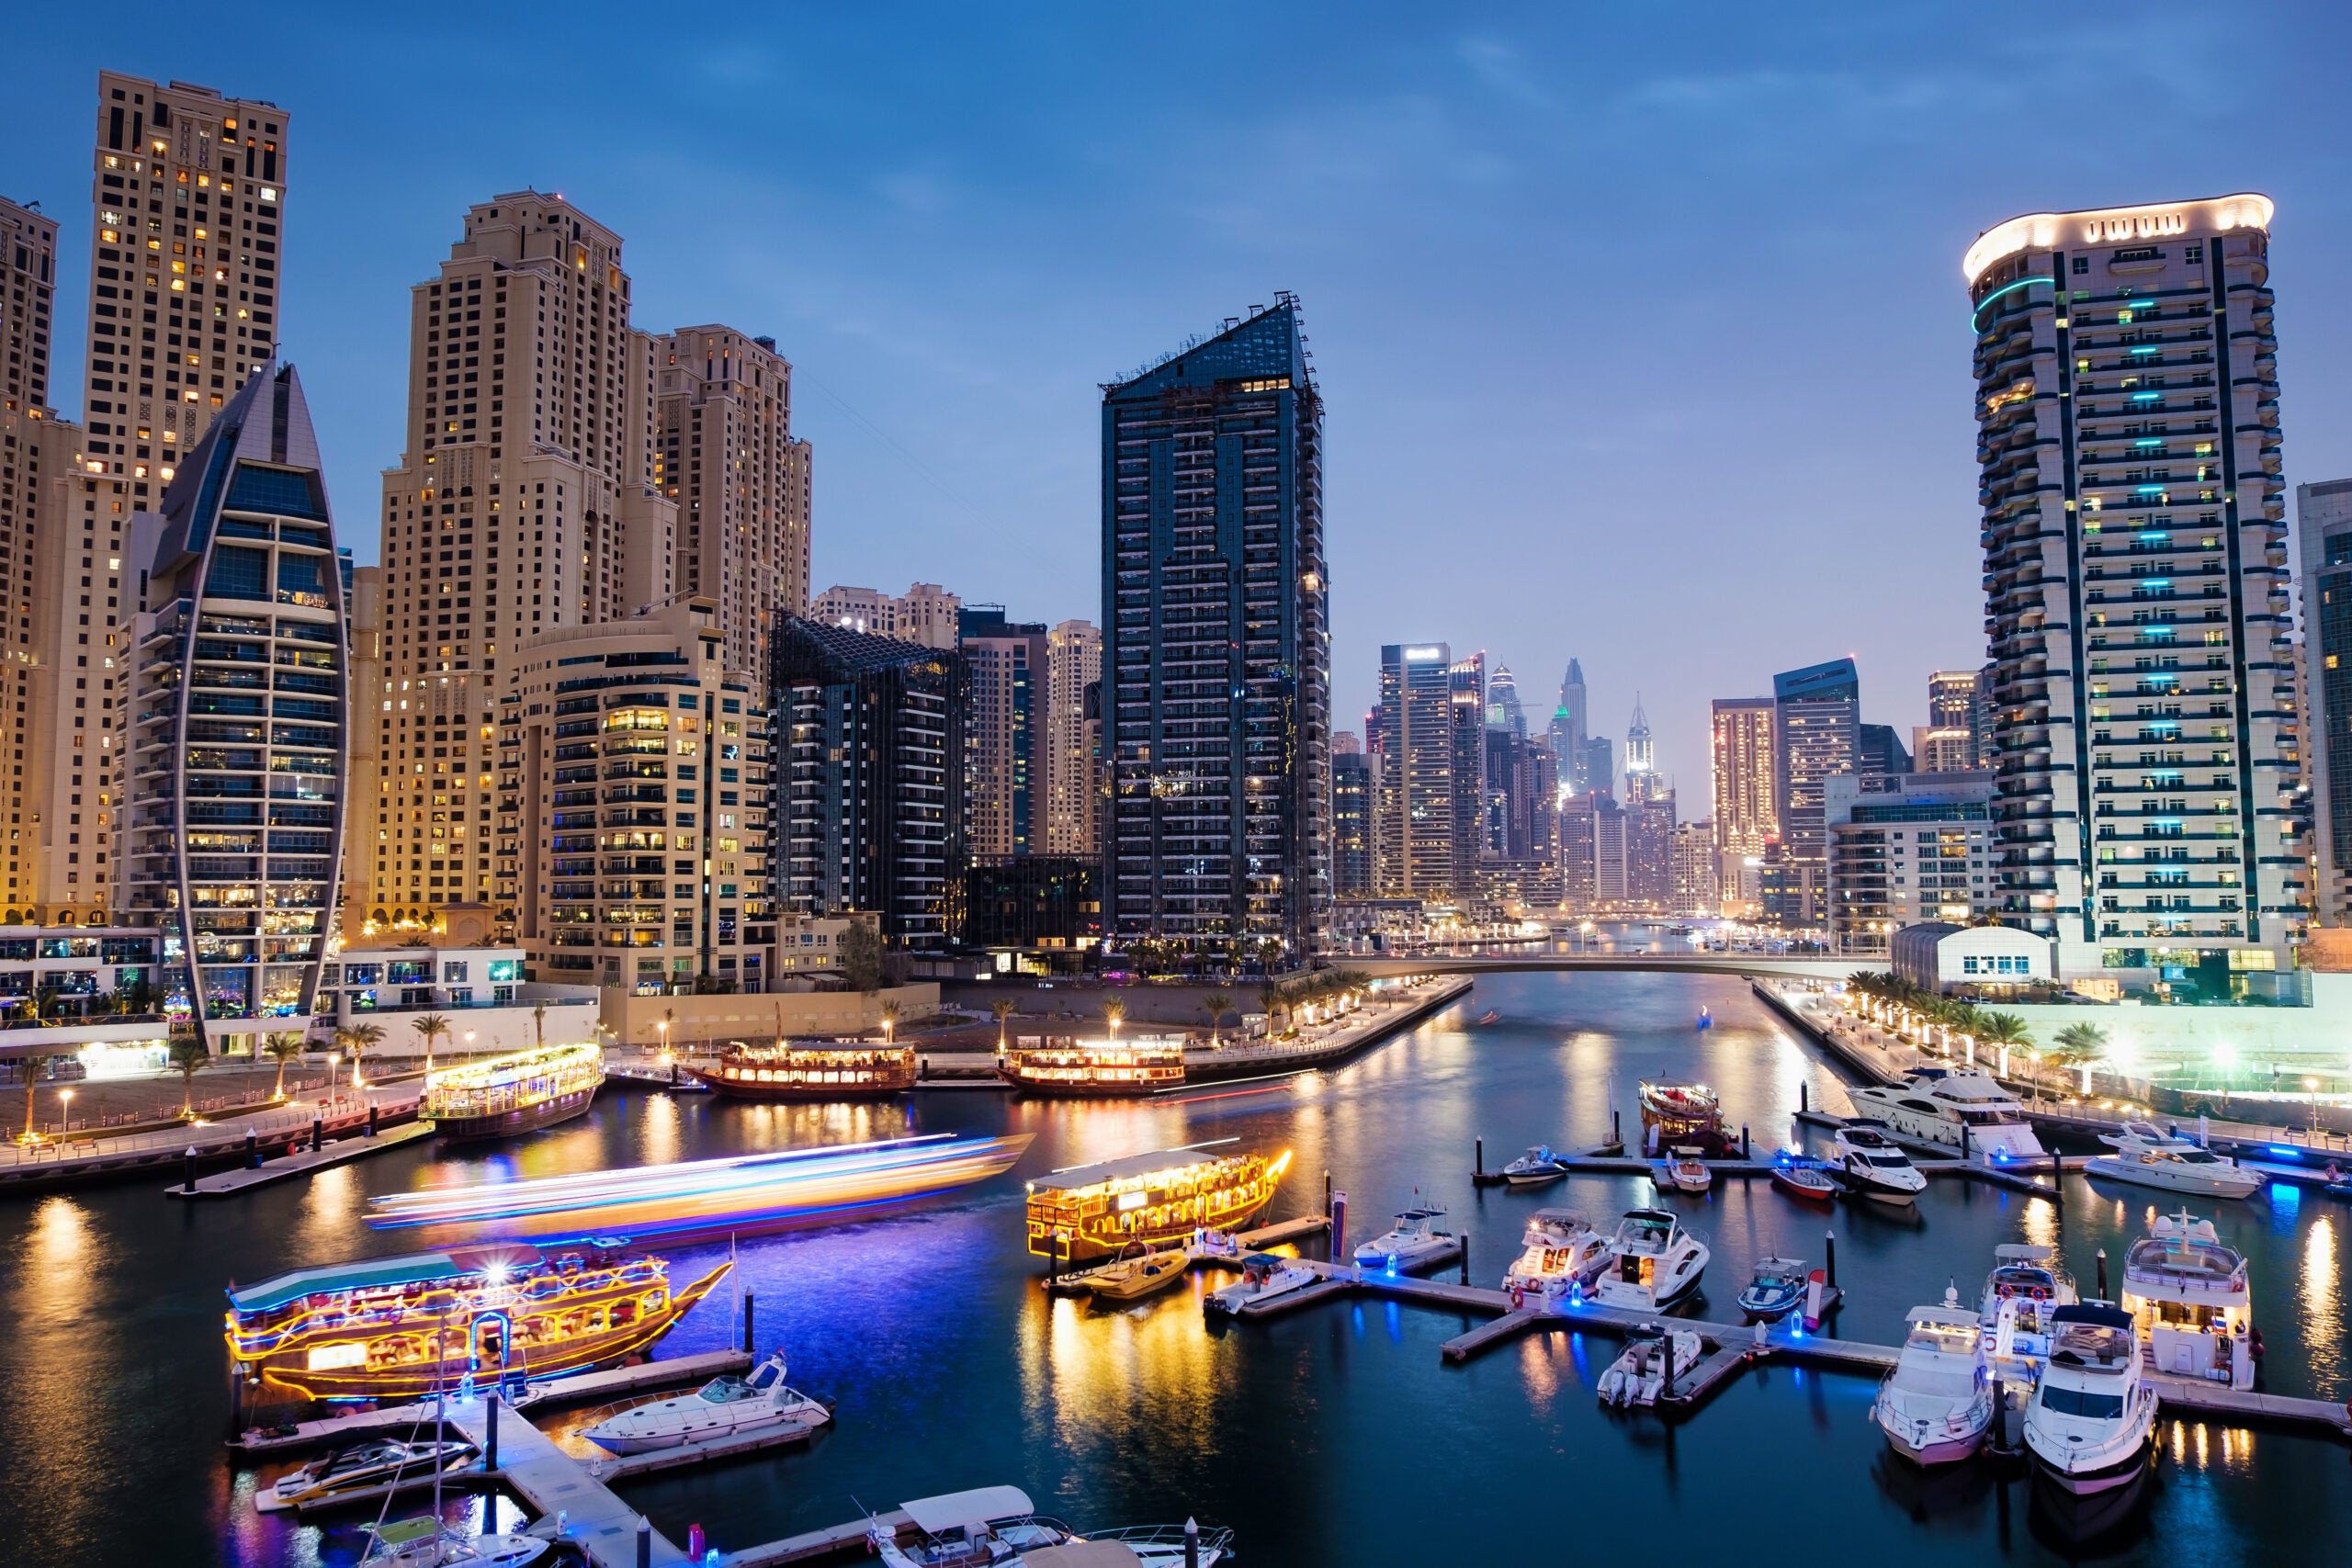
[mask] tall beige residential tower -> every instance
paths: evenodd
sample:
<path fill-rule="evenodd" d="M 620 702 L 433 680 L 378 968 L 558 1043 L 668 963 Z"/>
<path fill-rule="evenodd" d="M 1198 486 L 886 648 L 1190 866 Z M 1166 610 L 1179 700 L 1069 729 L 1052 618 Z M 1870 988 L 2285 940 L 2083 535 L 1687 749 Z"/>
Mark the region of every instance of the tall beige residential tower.
<path fill-rule="evenodd" d="M 353 779 L 345 928 L 428 925 L 439 905 L 491 901 L 502 879 L 512 884 L 517 841 L 540 807 L 493 789 L 500 695 L 512 682 L 518 645 L 533 636 L 618 618 L 675 596 L 675 508 L 655 481 L 656 360 L 652 338 L 633 327 L 620 238 L 559 197 L 525 190 L 474 206 L 437 276 L 413 288 L 407 451 L 383 477 L 380 615 L 370 693 L 358 694 L 376 728 L 374 777 Z"/>
<path fill-rule="evenodd" d="M 714 325 L 686 328 L 655 340 L 657 390 L 656 479 L 676 508 L 674 591 L 713 600 L 726 639 L 725 662 L 729 669 L 764 672 L 775 619 L 807 613 L 809 589 L 810 447 L 791 434 L 791 365 L 775 352 L 775 341 Z"/>
<path fill-rule="evenodd" d="M 1053 626 L 1048 640 L 1047 795 L 1044 853 L 1093 859 L 1100 849 L 1101 763 L 1096 752 L 1099 723 L 1089 725 L 1087 688 L 1099 685 L 1102 674 L 1102 638 L 1099 627 L 1086 620 L 1068 620 Z"/>
<path fill-rule="evenodd" d="M 1998 787 L 1993 809 L 2001 847 L 1998 910 L 2007 921 L 2056 939 L 2061 974 L 2208 998 L 2273 993 L 2306 919 L 2309 874 L 2292 799 L 2300 785 L 2273 310 L 2267 263 L 2270 200 L 2246 194 L 2138 207 L 2024 215 L 1984 231 L 1962 259 L 1973 340 L 1984 561 Z"/>
<path fill-rule="evenodd" d="M 1713 832 L 1719 898 L 1733 912 L 1752 913 L 1761 892 L 1758 862 L 1767 845 L 1780 835 L 1774 758 L 1775 700 L 1761 696 L 1713 700 L 1711 714 Z"/>

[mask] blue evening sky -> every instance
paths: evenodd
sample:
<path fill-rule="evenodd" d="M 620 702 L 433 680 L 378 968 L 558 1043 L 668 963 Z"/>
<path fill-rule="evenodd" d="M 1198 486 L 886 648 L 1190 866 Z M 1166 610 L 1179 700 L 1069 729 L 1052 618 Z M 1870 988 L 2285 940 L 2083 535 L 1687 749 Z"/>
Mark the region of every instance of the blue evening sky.
<path fill-rule="evenodd" d="M 2289 483 L 2352 474 L 2347 394 L 2347 25 L 2342 6 L 1625 5 L 1604 6 L 35 6 L 9 24 L 10 131 L 0 188 L 64 223 L 56 400 L 79 415 L 95 76 L 101 65 L 273 99 L 291 112 L 283 339 L 311 393 L 350 544 L 372 560 L 378 476 L 401 444 L 407 288 L 432 276 L 469 203 L 526 186 L 563 192 L 624 236 L 640 327 L 723 322 L 775 338 L 797 368 L 797 423 L 816 445 L 815 585 L 934 581 L 1030 619 L 1098 618 L 1098 384 L 1284 288 L 1298 293 L 1329 404 L 1327 490 L 1340 725 L 1358 727 L 1383 641 L 1443 639 L 1511 666 L 1539 723 L 1572 653 L 1589 675 L 1594 728 L 1621 735 L 1638 688 L 1690 818 L 1705 815 L 1706 699 L 1768 691 L 1772 671 L 1851 653 L 1871 722 L 1922 723 L 1927 672 L 1981 661 L 1968 322 L 1958 258 L 1978 231 L 2012 214 L 2257 189 L 2271 195 Z"/>

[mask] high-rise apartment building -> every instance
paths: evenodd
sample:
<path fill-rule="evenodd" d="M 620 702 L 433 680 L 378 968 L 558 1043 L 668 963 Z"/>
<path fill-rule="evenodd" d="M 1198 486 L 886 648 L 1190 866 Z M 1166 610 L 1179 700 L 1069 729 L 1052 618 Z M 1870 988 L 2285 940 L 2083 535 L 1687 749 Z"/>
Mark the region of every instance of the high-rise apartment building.
<path fill-rule="evenodd" d="M 1329 923 L 1329 628 L 1323 531 L 1321 401 L 1310 369 L 1295 299 L 1279 301 L 1104 389 L 1102 407 L 1102 606 L 1112 797 L 1102 911 L 1106 942 L 1154 937 L 1275 945 L 1295 957 L 1317 950 Z"/>
<path fill-rule="evenodd" d="M 1967 728 L 1913 728 L 1913 762 L 1910 770 L 1924 773 L 1965 771 L 1978 767 L 1979 738 Z"/>
<path fill-rule="evenodd" d="M 1774 732 L 1775 800 L 1781 850 L 1785 868 L 1784 897 L 1770 913 L 1782 925 L 1818 926 L 1826 917 L 1826 834 L 1823 811 L 1825 780 L 1836 774 L 1861 771 L 1859 678 L 1852 660 L 1842 659 L 1775 675 Z"/>
<path fill-rule="evenodd" d="M 1624 757 L 1624 791 L 1627 804 L 1632 805 L 1649 800 L 1668 787 L 1657 774 L 1654 741 L 1638 694 L 1625 739 Z"/>
<path fill-rule="evenodd" d="M 1929 730 L 1962 730 L 1972 738 L 1973 751 L 1965 767 L 1992 767 L 1988 748 L 1992 716 L 1986 670 L 1934 671 L 1929 678 L 1928 698 Z M 1920 772 L 1950 771 L 1932 767 L 1923 759 L 1914 759 Z"/>
<path fill-rule="evenodd" d="M 785 909 L 815 917 L 876 911 L 886 943 L 907 950 L 938 951 L 949 941 L 954 890 L 965 871 L 967 774 L 959 759 L 969 724 L 969 671 L 960 653 L 793 618 L 777 629 L 770 683 L 777 755 L 775 814 L 780 822 L 779 895 Z"/>
<path fill-rule="evenodd" d="M 1885 955 L 1894 931 L 1927 921 L 1968 922 L 1997 898 L 1997 877 L 1992 871 L 1997 853 L 1990 819 L 1995 784 L 1989 771 L 1967 770 L 1884 777 L 1838 774 L 1826 781 L 1824 812 L 1828 838 L 1827 919 L 1833 953 Z"/>
<path fill-rule="evenodd" d="M 521 645 L 532 637 L 618 619 L 676 597 L 675 508 L 656 482 L 654 340 L 631 326 L 620 238 L 560 197 L 526 190 L 473 206 L 436 276 L 411 289 L 411 354 L 405 451 L 382 478 L 380 656 L 368 705 L 377 728 L 375 776 L 356 781 L 352 808 L 364 851 L 353 856 L 352 909 L 385 913 L 395 927 L 428 926 L 442 905 L 495 902 L 511 920 L 520 905 L 552 897 L 523 873 L 518 850 L 543 829 L 537 804 L 498 787 L 502 698 L 511 693 Z"/>
<path fill-rule="evenodd" d="M 1100 855 L 1101 765 L 1088 706 L 1088 691 L 1099 687 L 1102 672 L 1102 638 L 1099 627 L 1086 620 L 1067 620 L 1054 626 L 1048 637 L 1045 853 L 1096 860 Z"/>
<path fill-rule="evenodd" d="M 1778 840 L 1780 831 L 1774 741 L 1775 702 L 1770 697 L 1715 699 L 1711 706 L 1712 815 L 1719 897 L 1725 905 L 1743 912 L 1751 910 L 1761 893 L 1758 874 L 1766 845 Z"/>
<path fill-rule="evenodd" d="M 808 617 L 824 625 L 946 650 L 956 649 L 959 634 L 960 598 L 935 584 L 916 582 L 904 596 L 894 596 L 867 588 L 836 585 L 817 595 L 811 602 Z"/>
<path fill-rule="evenodd" d="M 1526 739 L 1528 733 L 1525 714 L 1517 691 L 1515 680 L 1508 667 L 1498 665 L 1487 682 L 1487 722 L 1489 728 L 1509 730 L 1516 739 Z"/>
<path fill-rule="evenodd" d="M 0 413 L 51 415 L 49 381 L 53 319 L 57 223 L 39 209 L 39 203 L 20 204 L 0 197 Z"/>
<path fill-rule="evenodd" d="M 1561 778 L 1573 795 L 1592 786 L 1585 779 L 1585 743 L 1589 736 L 1587 684 L 1578 661 L 1571 658 L 1560 689 L 1558 702 L 1548 732 Z"/>
<path fill-rule="evenodd" d="M 1560 817 L 1561 875 L 1564 902 L 1573 909 L 1621 908 L 1634 899 L 1631 856 L 1642 838 L 1634 822 L 1643 807 L 1630 813 L 1620 807 L 1607 791 L 1592 790 L 1563 801 Z"/>
<path fill-rule="evenodd" d="M 804 615 L 808 607 L 812 451 L 792 433 L 791 365 L 776 352 L 775 340 L 715 325 L 683 329 L 651 342 L 656 378 L 656 483 L 676 510 L 672 592 L 714 600 L 727 642 L 726 665 L 764 677 L 774 627 L 781 616 Z"/>
<path fill-rule="evenodd" d="M 1709 917 L 1719 913 L 1717 863 L 1713 823 L 1703 821 L 1676 824 L 1671 832 L 1671 912 L 1685 917 Z"/>
<path fill-rule="evenodd" d="M 1860 724 L 1858 728 L 1858 773 L 1884 777 L 1897 776 L 1913 771 L 1913 760 L 1893 726 Z"/>
<path fill-rule="evenodd" d="M 299 380 L 291 369 L 248 379 L 197 438 L 156 513 L 135 516 L 128 554 L 141 597 L 127 646 L 131 712 L 122 921 L 160 930 L 162 991 L 187 1000 L 207 1041 L 254 1033 L 255 1015 L 310 1016 L 337 899 L 343 849 L 347 729 L 355 701 L 350 686 L 348 609 L 314 434 Z"/>
<path fill-rule="evenodd" d="M 1467 899 L 1477 886 L 1478 863 L 1485 845 L 1487 809 L 1486 723 L 1485 654 L 1481 652 L 1453 662 L 1448 670 L 1449 695 L 1448 726 L 1451 738 L 1452 870 L 1453 897 Z"/>
<path fill-rule="evenodd" d="M 1455 761 L 1452 710 L 1453 660 L 1446 643 L 1383 646 L 1378 729 L 1382 751 L 1382 895 L 1442 900 L 1455 889 Z"/>
<path fill-rule="evenodd" d="M 976 863 L 993 863 L 1042 852 L 1048 794 L 1050 653 L 1049 634 L 1043 623 L 1009 623 L 1002 606 L 965 606 L 961 612 L 959 647 L 969 671 L 969 749 L 970 796 L 967 824 L 967 851 Z"/>
<path fill-rule="evenodd" d="M 760 991 L 775 934 L 769 898 L 772 789 L 767 716 L 757 708 L 758 679 L 725 664 L 726 638 L 714 601 L 698 597 L 630 616 L 548 628 L 506 657 L 496 750 L 499 793 L 502 823 L 500 898 L 516 910 L 516 936 L 537 979 L 621 987 L 640 995 L 710 989 Z M 403 811 L 395 804 L 386 884 L 397 886 L 402 873 L 466 859 L 462 846 L 480 834 L 481 819 L 463 810 Z M 389 903 L 373 911 L 379 925 L 397 913 Z M 414 762 L 402 755 L 391 762 L 395 777 Z"/>
<path fill-rule="evenodd" d="M 1332 792 L 1333 871 L 1336 897 L 1363 898 L 1374 893 L 1373 814 L 1376 798 L 1375 757 L 1357 750 L 1335 752 L 1332 761 Z"/>
<path fill-rule="evenodd" d="M 2312 916 L 2318 924 L 2333 928 L 2352 924 L 2352 479 L 2298 485 L 2297 523 L 2302 574 L 2301 592 L 2306 677 L 2304 776 L 2308 784 L 2313 830 Z"/>
<path fill-rule="evenodd" d="M 1626 807 L 1623 814 L 1625 825 L 1625 897 L 1630 902 L 1659 909 L 1669 908 L 1673 897 L 1672 857 L 1677 809 L 1672 793 L 1666 793 Z"/>
<path fill-rule="evenodd" d="M 2288 965 L 2308 897 L 2290 798 L 2299 787 L 2272 299 L 2267 272 L 2269 199 L 2237 194 L 2212 199 L 2016 218 L 1985 231 L 1962 259 L 1973 328 L 1988 630 L 1991 636 L 2005 919 L 2056 938 L 2062 975 L 2098 973 L 2130 988 L 2160 982 L 2211 997 L 2261 987 L 2248 974 Z"/>

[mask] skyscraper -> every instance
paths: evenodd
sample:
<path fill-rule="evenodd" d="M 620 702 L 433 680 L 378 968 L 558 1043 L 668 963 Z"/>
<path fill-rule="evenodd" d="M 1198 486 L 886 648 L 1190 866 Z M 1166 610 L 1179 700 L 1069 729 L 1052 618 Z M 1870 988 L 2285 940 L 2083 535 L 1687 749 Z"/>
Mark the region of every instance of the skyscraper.
<path fill-rule="evenodd" d="M 1375 797 L 1374 756 L 1357 750 L 1335 751 L 1332 761 L 1333 793 L 1332 829 L 1334 840 L 1333 868 L 1336 897 L 1346 898 L 1362 898 L 1374 893 L 1373 813 Z"/>
<path fill-rule="evenodd" d="M 1484 652 L 1453 662 L 1448 673 L 1450 687 L 1448 726 L 1451 737 L 1453 896 L 1469 897 L 1477 884 L 1477 866 L 1486 840 L 1487 804 L 1486 757 L 1486 704 Z"/>
<path fill-rule="evenodd" d="M 1384 847 L 1384 896 L 1436 899 L 1451 897 L 1455 886 L 1455 754 L 1452 711 L 1453 661 L 1446 643 L 1383 646 L 1378 716 L 1383 761 L 1380 837 Z"/>
<path fill-rule="evenodd" d="M 1902 743 L 1896 730 L 1892 726 L 1863 724 L 1858 726 L 1858 773 L 1882 777 L 1895 777 L 1913 771 L 1912 758 Z"/>
<path fill-rule="evenodd" d="M 792 434 L 791 365 L 776 352 L 775 340 L 713 324 L 679 330 L 651 342 L 656 378 L 656 481 L 675 510 L 673 592 L 712 599 L 727 642 L 725 665 L 764 677 L 773 629 L 781 616 L 805 615 L 808 602 L 812 463 L 809 444 Z"/>
<path fill-rule="evenodd" d="M 1665 788 L 1664 782 L 1656 775 L 1654 743 L 1638 694 L 1626 737 L 1624 752 L 1625 796 L 1629 806 L 1649 800 Z"/>
<path fill-rule="evenodd" d="M 1104 390 L 1102 408 L 1102 596 L 1113 793 L 1102 902 L 1106 942 L 1148 936 L 1266 945 L 1296 958 L 1320 947 L 1330 908 L 1329 629 L 1322 502 L 1322 411 L 1293 298 L 1286 296 Z"/>
<path fill-rule="evenodd" d="M 968 852 L 975 862 L 992 863 L 1041 852 L 1046 816 L 1050 668 L 1049 632 L 1042 623 L 1009 623 L 1001 605 L 963 607 L 958 645 L 969 671 L 970 797 L 965 831 Z"/>
<path fill-rule="evenodd" d="M 1589 735 L 1587 721 L 1587 689 L 1579 663 L 1572 657 L 1561 686 L 1558 704 L 1547 732 L 1557 763 L 1560 779 L 1571 793 L 1580 793 L 1586 788 L 1584 744 Z"/>
<path fill-rule="evenodd" d="M 869 588 L 836 585 L 813 597 L 808 615 L 822 624 L 949 650 L 957 647 L 961 598 L 935 584 L 915 582 L 904 596 L 893 596 Z"/>
<path fill-rule="evenodd" d="M 1087 709 L 1087 691 L 1101 682 L 1102 644 L 1099 628 L 1086 620 L 1067 620 L 1054 626 L 1048 638 L 1048 660 L 1046 854 L 1097 860 L 1100 852 L 1099 817 L 1100 783 L 1099 765 Z"/>
<path fill-rule="evenodd" d="M 2005 918 L 2058 939 L 2061 974 L 2096 973 L 2137 989 L 2167 976 L 2202 995 L 2233 995 L 2255 971 L 2286 967 L 2308 900 L 2290 798 L 2298 786 L 2276 358 L 2267 265 L 2269 200 L 2244 196 L 2012 219 L 1971 244 L 1962 262 L 1973 312 L 1987 619 L 1991 637 Z"/>
<path fill-rule="evenodd" d="M 2298 485 L 2297 521 L 2302 567 L 2302 616 L 2309 669 L 2304 774 L 2309 783 L 2314 834 L 2312 916 L 2321 926 L 2352 925 L 2352 479 Z"/>
<path fill-rule="evenodd" d="M 1759 895 L 1757 865 L 1766 846 L 1779 838 L 1777 771 L 1774 761 L 1774 700 L 1769 697 L 1717 699 L 1711 705 L 1712 808 L 1719 896 L 1726 905 L 1744 911 L 1752 908 Z"/>
<path fill-rule="evenodd" d="M 253 1033 L 254 1015 L 310 1016 L 337 896 L 347 798 L 344 771 L 350 711 L 347 609 L 316 443 L 299 380 L 291 369 L 249 379 L 200 434 L 155 513 L 134 517 L 129 556 L 142 593 L 129 645 L 133 793 L 124 836 L 125 921 L 161 930 L 163 993 L 186 998 L 206 1040 Z"/>
<path fill-rule="evenodd" d="M 1966 767 L 1992 767 L 1988 748 L 1991 721 L 1986 671 L 1940 671 L 1930 673 L 1928 686 L 1928 729 L 1965 731 L 1972 739 L 1973 755 Z M 1931 768 L 1923 760 L 1917 764 L 1922 772 L 1947 771 Z"/>
<path fill-rule="evenodd" d="M 1487 682 L 1487 722 L 1489 728 L 1507 730 L 1518 739 L 1524 739 L 1528 733 L 1525 715 L 1516 687 L 1515 680 L 1508 667 L 1498 665 Z"/>
<path fill-rule="evenodd" d="M 1860 771 L 1858 673 L 1851 659 L 1841 659 L 1775 675 L 1774 731 L 1775 793 L 1780 850 L 1786 867 L 1785 897 L 1773 913 L 1781 923 L 1811 928 L 1826 919 L 1826 839 L 1824 817 L 1824 780 L 1834 774 Z"/>
<path fill-rule="evenodd" d="M 440 905 L 493 902 L 501 908 L 548 896 L 518 877 L 516 848 L 543 805 L 492 787 L 498 767 L 499 699 L 511 686 L 519 644 L 536 634 L 620 618 L 675 597 L 674 506 L 655 483 L 655 360 L 650 336 L 632 327 L 619 238 L 560 197 L 526 190 L 474 206 L 435 277 L 412 288 L 410 380 L 404 453 L 382 476 L 381 554 L 384 575 L 379 691 L 369 694 L 379 761 L 352 803 L 360 845 L 352 857 L 353 909 L 385 909 L 397 926 L 429 925 Z"/>

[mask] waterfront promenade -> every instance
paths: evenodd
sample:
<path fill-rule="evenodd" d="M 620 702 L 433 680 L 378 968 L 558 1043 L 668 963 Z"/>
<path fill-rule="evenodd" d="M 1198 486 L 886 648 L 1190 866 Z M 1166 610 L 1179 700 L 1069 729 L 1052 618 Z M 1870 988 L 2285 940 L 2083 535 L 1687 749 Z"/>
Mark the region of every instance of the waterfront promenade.
<path fill-rule="evenodd" d="M 210 1167 L 243 1156 L 249 1147 L 265 1156 L 279 1154 L 319 1134 L 330 1138 L 365 1134 L 372 1117 L 377 1127 L 413 1119 L 420 1100 L 421 1085 L 416 1082 L 319 1094 L 246 1115 L 196 1121 L 144 1132 L 77 1134 L 63 1142 L 51 1140 L 33 1145 L 11 1144 L 0 1150 L 0 1191 L 68 1185 L 80 1181 L 144 1172 L 183 1173 L 191 1149 L 199 1166 Z"/>

